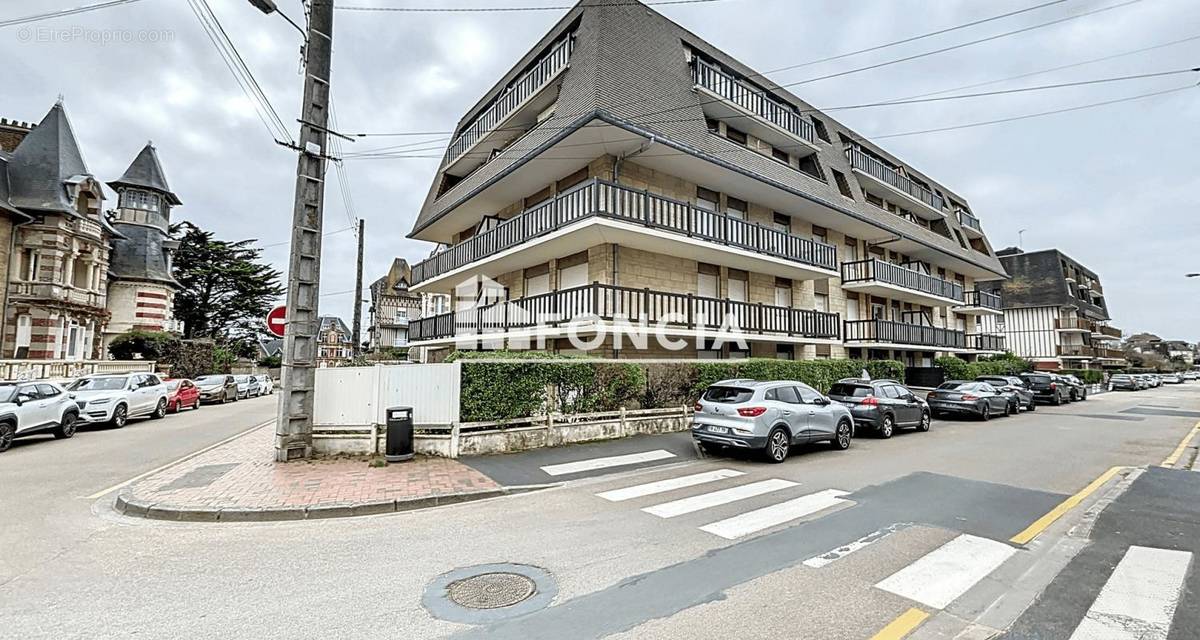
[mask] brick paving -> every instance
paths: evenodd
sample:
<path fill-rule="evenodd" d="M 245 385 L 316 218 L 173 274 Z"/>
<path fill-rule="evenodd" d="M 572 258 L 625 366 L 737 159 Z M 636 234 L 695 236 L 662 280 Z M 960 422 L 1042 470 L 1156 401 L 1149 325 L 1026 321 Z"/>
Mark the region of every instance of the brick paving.
<path fill-rule="evenodd" d="M 341 458 L 283 463 L 273 461 L 273 425 L 268 425 L 138 481 L 121 493 L 126 500 L 153 505 L 156 509 L 244 511 L 375 504 L 388 501 L 415 501 L 500 490 L 500 486 L 483 474 L 454 460 L 419 456 L 411 461 L 374 468 L 361 458 Z"/>

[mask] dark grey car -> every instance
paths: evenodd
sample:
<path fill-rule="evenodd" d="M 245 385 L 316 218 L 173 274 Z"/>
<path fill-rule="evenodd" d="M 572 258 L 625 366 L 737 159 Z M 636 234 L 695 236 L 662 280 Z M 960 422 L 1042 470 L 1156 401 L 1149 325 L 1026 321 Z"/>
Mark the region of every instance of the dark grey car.
<path fill-rule="evenodd" d="M 1010 416 L 1014 411 L 1015 400 L 1009 395 L 999 391 L 988 383 L 962 380 L 947 381 L 926 396 L 934 416 L 950 413 L 972 415 L 986 421 L 994 415 Z"/>
<path fill-rule="evenodd" d="M 1036 411 L 1036 406 L 1034 394 L 1020 377 L 996 375 L 994 376 L 980 376 L 975 379 L 979 382 L 986 382 L 1001 391 L 1013 395 L 1017 399 L 1019 408 L 1023 408 L 1029 411 Z"/>
<path fill-rule="evenodd" d="M 929 408 L 926 402 L 895 380 L 877 380 L 843 379 L 833 385 L 829 393 L 830 399 L 849 408 L 856 425 L 873 428 L 881 438 L 890 438 L 897 427 L 915 427 L 920 431 L 929 431 L 931 421 Z"/>

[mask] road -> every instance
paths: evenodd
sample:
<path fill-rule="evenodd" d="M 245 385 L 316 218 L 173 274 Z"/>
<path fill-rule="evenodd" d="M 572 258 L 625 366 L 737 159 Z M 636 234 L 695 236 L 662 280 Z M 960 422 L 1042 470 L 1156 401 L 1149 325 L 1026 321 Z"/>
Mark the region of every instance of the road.
<path fill-rule="evenodd" d="M 989 421 L 936 421 L 930 433 L 904 432 L 887 441 L 860 436 L 846 452 L 805 446 L 780 466 L 743 458 L 695 458 L 679 434 L 471 461 L 476 467 L 522 484 L 559 483 L 555 488 L 478 502 L 367 518 L 259 524 L 184 524 L 123 518 L 87 496 L 263 420 L 274 411 L 273 400 L 252 401 L 157 423 L 139 422 L 120 432 L 83 433 L 75 441 L 28 443 L 0 457 L 5 519 L 0 538 L 5 551 L 0 587 L 0 627 L 21 638 L 117 637 L 526 638 L 843 638 L 899 637 L 921 622 L 910 638 L 984 637 L 1010 627 L 1008 638 L 1067 638 L 1083 619 L 1109 620 L 1099 595 L 1108 583 L 1137 582 L 1139 566 L 1183 567 L 1181 611 L 1196 611 L 1200 577 L 1180 562 L 1200 520 L 1193 505 L 1193 472 L 1119 470 L 1060 519 L 1029 526 L 1114 467 L 1155 466 L 1174 453 L 1200 417 L 1200 384 L 1105 395 L 1075 404 Z M 486 599 L 527 588 L 514 574 L 529 574 L 539 593 L 514 609 L 461 609 L 444 601 L 444 586 L 478 565 L 499 565 L 504 583 L 459 594 Z M 1107 505 L 1114 487 L 1127 492 L 1097 519 L 1095 505 Z M 1170 627 L 1170 640 L 1188 637 L 1195 625 Z M 616 456 L 633 464 L 586 470 Z M 1131 546 L 1150 548 L 1150 563 Z M 1009 542 L 1033 530 L 1032 541 Z M 1144 530 L 1123 526 L 1133 518 Z"/>

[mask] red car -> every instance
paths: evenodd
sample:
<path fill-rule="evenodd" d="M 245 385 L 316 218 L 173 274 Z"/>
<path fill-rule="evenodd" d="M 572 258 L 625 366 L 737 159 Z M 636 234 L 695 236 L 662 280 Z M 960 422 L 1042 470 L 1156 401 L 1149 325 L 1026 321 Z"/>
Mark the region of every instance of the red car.
<path fill-rule="evenodd" d="M 200 409 L 200 392 L 197 386 L 189 379 L 168 379 L 164 381 L 168 388 L 167 407 L 170 412 L 176 413 L 187 407 L 194 409 Z"/>

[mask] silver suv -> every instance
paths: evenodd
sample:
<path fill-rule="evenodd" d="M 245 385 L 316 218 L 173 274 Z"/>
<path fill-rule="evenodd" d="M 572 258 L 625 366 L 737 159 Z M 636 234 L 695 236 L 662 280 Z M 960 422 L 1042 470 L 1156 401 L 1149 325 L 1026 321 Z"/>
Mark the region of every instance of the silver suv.
<path fill-rule="evenodd" d="M 854 434 L 854 421 L 847 407 L 835 403 L 806 384 L 796 381 L 772 381 L 762 382 L 750 379 L 723 380 L 709 386 L 695 405 L 692 423 L 692 438 L 707 451 L 719 451 L 727 447 L 762 451 L 770 462 L 781 463 L 787 458 L 790 445 L 826 441 L 837 449 L 847 449 Z"/>

